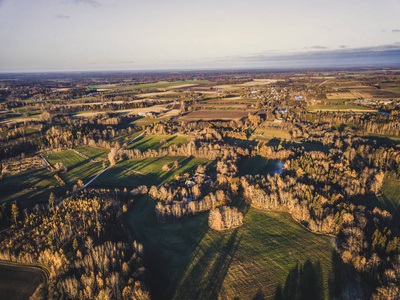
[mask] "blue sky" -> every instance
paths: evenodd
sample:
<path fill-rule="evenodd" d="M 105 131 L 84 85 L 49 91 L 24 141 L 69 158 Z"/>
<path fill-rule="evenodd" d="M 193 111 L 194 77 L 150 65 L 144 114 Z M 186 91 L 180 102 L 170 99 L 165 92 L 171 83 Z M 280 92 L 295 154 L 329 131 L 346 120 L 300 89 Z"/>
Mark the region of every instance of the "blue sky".
<path fill-rule="evenodd" d="M 112 0 L 0 0 L 0 71 L 64 71 L 87 70 L 124 70 L 212 68 L 253 68 L 314 66 L 400 63 L 400 0 L 395 0 L 338 0 L 334 1 L 312 0 L 283 0 L 277 1 L 261 0 L 204 0 L 200 1 L 178 0 Z"/>

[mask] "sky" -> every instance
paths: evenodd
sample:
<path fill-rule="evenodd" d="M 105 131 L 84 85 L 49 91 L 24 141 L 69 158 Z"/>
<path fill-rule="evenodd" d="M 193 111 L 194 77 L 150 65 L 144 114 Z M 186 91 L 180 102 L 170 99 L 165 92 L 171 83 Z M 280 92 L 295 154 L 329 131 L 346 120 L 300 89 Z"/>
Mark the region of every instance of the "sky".
<path fill-rule="evenodd" d="M 400 0 L 337 0 L 333 1 L 319 0 L 200 0 L 0 0 L 0 72 L 64 71 L 197 69 L 240 68 L 277 68 L 338 65 L 345 66 L 385 64 L 400 64 Z"/>

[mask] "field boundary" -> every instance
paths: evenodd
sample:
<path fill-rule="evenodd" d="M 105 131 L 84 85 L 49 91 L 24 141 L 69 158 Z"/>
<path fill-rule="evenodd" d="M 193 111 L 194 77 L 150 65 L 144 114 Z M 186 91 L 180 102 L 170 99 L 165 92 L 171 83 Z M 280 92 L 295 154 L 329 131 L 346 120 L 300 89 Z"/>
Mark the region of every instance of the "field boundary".
<path fill-rule="evenodd" d="M 0 265 L 12 267 L 22 268 L 29 269 L 40 270 L 43 275 L 44 281 L 47 284 L 50 278 L 50 272 L 46 267 L 42 265 L 38 265 L 28 264 L 10 261 L 0 260 Z"/>

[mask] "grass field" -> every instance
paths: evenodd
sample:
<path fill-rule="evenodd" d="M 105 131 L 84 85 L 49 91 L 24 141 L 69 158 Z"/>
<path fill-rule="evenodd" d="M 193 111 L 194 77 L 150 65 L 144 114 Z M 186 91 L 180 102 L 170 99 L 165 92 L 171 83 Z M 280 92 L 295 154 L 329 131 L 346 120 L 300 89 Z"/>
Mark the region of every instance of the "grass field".
<path fill-rule="evenodd" d="M 152 276 L 152 298 L 157 299 L 259 299 L 254 297 L 261 294 L 266 300 L 273 297 L 278 284 L 284 285 L 286 277 L 291 269 L 298 263 L 302 264 L 309 259 L 314 263 L 320 262 L 322 266 L 323 280 L 325 284 L 325 292 L 327 292 L 327 281 L 332 265 L 333 238 L 314 234 L 309 232 L 291 218 L 289 214 L 278 212 L 269 212 L 250 208 L 245 216 L 244 225 L 236 229 L 220 232 L 209 229 L 207 222 L 207 213 L 198 216 L 179 223 L 165 224 L 157 222 L 154 211 L 155 201 L 149 198 L 143 197 L 136 201 L 135 207 L 129 212 L 127 219 L 129 227 L 136 240 L 143 243 L 146 255 L 146 260 Z"/>
<path fill-rule="evenodd" d="M 140 118 L 135 120 L 130 123 L 131 124 L 135 126 L 137 126 L 150 125 L 161 121 L 165 121 L 167 119 L 157 118 Z"/>
<path fill-rule="evenodd" d="M 141 150 L 141 151 L 145 151 L 149 149 L 157 149 L 166 148 L 171 145 L 175 144 L 178 146 L 182 145 L 188 142 L 189 138 L 188 137 L 180 136 L 142 136 L 129 145 L 128 148 L 131 149 L 135 148 Z M 165 139 L 167 143 L 162 145 L 160 141 L 164 139 Z"/>
<path fill-rule="evenodd" d="M 85 183 L 95 176 L 98 172 L 102 170 L 102 162 L 90 162 L 86 159 L 82 157 L 70 150 L 66 150 L 57 152 L 50 154 L 45 157 L 48 162 L 53 166 L 58 162 L 60 162 L 65 166 L 67 166 L 67 172 L 60 174 L 61 178 L 68 184 L 70 183 L 74 183 L 80 179 Z"/>
<path fill-rule="evenodd" d="M 216 164 L 215 162 L 205 159 L 179 156 L 167 156 L 163 157 L 156 157 L 123 161 L 108 170 L 96 179 L 93 183 L 94 186 L 115 187 L 124 187 L 133 188 L 143 184 L 148 186 L 161 184 L 172 180 L 174 176 L 195 170 L 199 164 L 206 164 L 211 170 L 215 170 Z M 162 167 L 167 163 L 170 167 L 175 161 L 179 161 L 179 168 L 168 171 L 161 171 Z"/>
<path fill-rule="evenodd" d="M 248 157 L 240 161 L 239 168 L 239 174 L 242 175 L 250 174 L 253 175 L 260 174 L 265 175 L 270 174 L 281 173 L 284 165 L 284 162 L 273 160 L 269 160 L 259 156 L 253 157 Z"/>
<path fill-rule="evenodd" d="M 34 293 L 36 289 L 45 279 L 44 274 L 38 269 L 15 266 L 0 263 L 0 299 L 24 300 L 28 299 Z"/>
<path fill-rule="evenodd" d="M 261 128 L 257 128 L 254 132 L 253 134 L 258 135 L 262 135 L 268 137 L 273 137 L 283 139 L 290 139 L 291 137 L 288 131 L 280 129 L 268 128 L 269 129 Z"/>
<path fill-rule="evenodd" d="M 121 136 L 114 138 L 113 138 L 109 140 L 115 142 L 117 141 L 122 144 L 123 143 L 131 141 L 133 139 L 142 133 L 142 131 L 138 132 L 135 132 L 127 135 Z"/>
<path fill-rule="evenodd" d="M 13 175 L 6 175 L 0 182 L 0 202 L 15 201 L 21 202 L 23 206 L 28 206 L 33 203 L 46 202 L 51 191 L 53 191 L 56 195 L 60 195 L 60 191 L 64 188 L 59 187 L 59 183 L 47 169 L 43 168 L 44 169 L 29 170 Z"/>
<path fill-rule="evenodd" d="M 85 146 L 81 146 L 74 149 L 94 160 L 102 160 L 107 159 L 109 151 L 108 149 L 96 147 Z"/>
<path fill-rule="evenodd" d="M 25 135 L 29 135 L 33 133 L 39 132 L 39 130 L 32 128 L 24 128 Z M 10 130 L 0 131 L 0 135 L 1 137 L 5 137 L 7 136 L 9 132 L 13 132 L 15 130 L 13 129 L 8 129 Z"/>
<path fill-rule="evenodd" d="M 375 197 L 369 197 L 365 202 L 359 203 L 366 206 L 371 209 L 375 207 L 379 207 L 383 210 L 386 210 L 393 214 L 400 202 L 400 180 L 393 177 L 385 177 L 382 186 L 382 195 Z"/>

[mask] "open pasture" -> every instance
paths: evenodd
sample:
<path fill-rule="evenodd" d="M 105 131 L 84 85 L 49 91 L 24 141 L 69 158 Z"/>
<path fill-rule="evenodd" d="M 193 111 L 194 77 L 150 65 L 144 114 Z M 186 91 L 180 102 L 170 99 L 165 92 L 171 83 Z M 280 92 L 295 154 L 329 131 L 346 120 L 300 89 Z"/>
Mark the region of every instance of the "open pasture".
<path fill-rule="evenodd" d="M 99 172 L 102 170 L 102 162 L 90 162 L 89 160 L 82 157 L 74 152 L 70 150 L 65 150 L 50 154 L 45 157 L 48 162 L 54 167 L 56 163 L 60 162 L 67 167 L 67 172 L 59 174 L 63 180 L 64 180 L 66 184 L 74 184 L 80 179 L 85 183 L 95 176 Z"/>
<path fill-rule="evenodd" d="M 167 156 L 163 157 L 156 157 L 141 159 L 133 159 L 120 162 L 114 167 L 109 169 L 97 178 L 91 185 L 101 187 L 127 187 L 131 189 L 141 185 L 146 185 L 149 187 L 152 185 L 158 185 L 163 183 L 172 181 L 175 175 L 180 175 L 187 172 L 195 171 L 198 165 L 206 165 L 213 170 L 216 166 L 215 162 L 206 159 L 178 156 Z M 171 167 L 177 160 L 180 166 L 176 169 L 172 169 L 169 171 L 163 171 L 162 167 L 166 164 Z"/>
<path fill-rule="evenodd" d="M 136 148 L 142 151 L 145 151 L 149 149 L 157 149 L 166 148 L 171 145 L 174 144 L 178 146 L 182 145 L 188 142 L 190 138 L 183 136 L 171 136 L 165 135 L 167 136 L 142 136 L 140 137 L 127 147 L 130 149 Z M 166 142 L 164 145 L 160 142 L 164 140 Z"/>
<path fill-rule="evenodd" d="M 244 225 L 240 228 L 219 232 L 209 228 L 207 222 L 208 212 L 182 222 L 165 224 L 157 222 L 154 211 L 155 201 L 145 196 L 138 200 L 128 216 L 129 227 L 135 239 L 143 243 L 150 272 L 153 274 L 151 287 L 153 299 L 272 299 L 278 284 L 284 285 L 289 272 L 297 265 L 310 260 L 314 266 L 321 266 L 322 291 L 326 296 L 328 292 L 328 278 L 332 270 L 332 252 L 334 248 L 334 238 L 313 234 L 294 221 L 288 213 L 272 212 L 250 208 L 245 216 Z M 264 298 L 253 298 L 261 294 Z"/>

